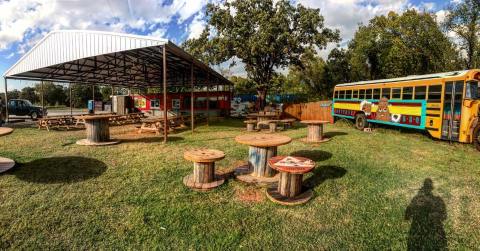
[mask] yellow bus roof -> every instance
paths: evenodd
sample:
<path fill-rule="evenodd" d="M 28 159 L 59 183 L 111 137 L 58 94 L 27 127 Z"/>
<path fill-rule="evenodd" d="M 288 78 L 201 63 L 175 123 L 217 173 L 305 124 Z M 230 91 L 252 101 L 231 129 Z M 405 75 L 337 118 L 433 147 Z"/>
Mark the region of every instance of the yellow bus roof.
<path fill-rule="evenodd" d="M 455 71 L 442 73 L 438 73 L 422 75 L 413 75 L 405 77 L 386 79 L 375 80 L 361 81 L 357 82 L 340 84 L 336 85 L 336 87 L 350 86 L 361 85 L 374 84 L 399 82 L 416 80 L 435 79 L 439 78 L 458 77 L 464 75 L 465 75 L 471 70 L 463 70 L 461 71 Z"/>

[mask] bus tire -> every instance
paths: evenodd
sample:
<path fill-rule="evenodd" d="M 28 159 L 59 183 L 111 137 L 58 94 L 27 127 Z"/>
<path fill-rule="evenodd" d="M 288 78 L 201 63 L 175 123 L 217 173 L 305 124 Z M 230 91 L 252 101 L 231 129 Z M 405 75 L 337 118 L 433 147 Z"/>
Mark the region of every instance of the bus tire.
<path fill-rule="evenodd" d="M 473 134 L 473 138 L 472 140 L 475 147 L 479 152 L 480 150 L 480 124 L 478 124 L 474 129 Z"/>
<path fill-rule="evenodd" d="M 362 130 L 363 132 L 364 128 L 366 128 L 368 124 L 365 114 L 361 113 L 359 113 L 355 115 L 355 126 L 358 130 Z"/>

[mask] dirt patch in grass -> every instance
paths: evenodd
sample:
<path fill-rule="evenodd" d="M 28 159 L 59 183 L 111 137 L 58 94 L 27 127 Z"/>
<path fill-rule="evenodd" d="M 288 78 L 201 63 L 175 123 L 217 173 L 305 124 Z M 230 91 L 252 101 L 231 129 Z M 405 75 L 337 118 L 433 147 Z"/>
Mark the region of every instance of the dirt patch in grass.
<path fill-rule="evenodd" d="M 265 200 L 265 196 L 263 190 L 253 186 L 249 186 L 247 187 L 240 187 L 236 188 L 235 193 L 235 198 L 239 201 L 243 203 L 259 203 L 264 201 Z"/>

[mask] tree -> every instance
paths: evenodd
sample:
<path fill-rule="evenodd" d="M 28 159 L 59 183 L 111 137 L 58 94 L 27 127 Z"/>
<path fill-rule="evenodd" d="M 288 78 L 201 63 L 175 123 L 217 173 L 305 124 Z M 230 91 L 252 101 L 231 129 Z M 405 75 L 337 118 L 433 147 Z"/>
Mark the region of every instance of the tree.
<path fill-rule="evenodd" d="M 349 55 L 348 50 L 344 49 L 335 48 L 329 53 L 325 68 L 325 81 L 331 84 L 333 89 L 333 85 L 338 84 L 352 82 L 352 77 L 351 66 L 349 62 Z"/>
<path fill-rule="evenodd" d="M 256 92 L 254 83 L 250 80 L 249 79 L 237 76 L 233 76 L 229 79 L 234 85 L 234 90 L 236 94 L 252 94 Z"/>
<path fill-rule="evenodd" d="M 287 0 L 234 0 L 216 4 L 209 4 L 206 11 L 207 25 L 200 38 L 189 40 L 184 43 L 186 50 L 195 54 L 203 54 L 208 63 L 217 64 L 231 60 L 237 59 L 244 63 L 248 78 L 253 81 L 262 106 L 264 105 L 267 92 L 272 85 L 272 81 L 277 74 L 276 70 L 293 65 L 301 66 L 300 57 L 308 49 L 315 50 L 324 49 L 328 42 L 339 42 L 339 32 L 324 27 L 324 19 L 319 10 L 305 7 L 300 4 L 294 6 Z"/>
<path fill-rule="evenodd" d="M 370 79 L 389 78 L 417 74 L 425 74 L 443 71 L 454 70 L 458 59 L 458 55 L 453 44 L 441 30 L 435 20 L 434 14 L 426 13 L 419 13 L 414 10 L 408 10 L 401 15 L 391 12 L 386 16 L 378 16 L 370 20 L 369 25 L 361 25 L 355 34 L 353 39 L 349 44 L 349 58 L 353 80 L 363 80 Z"/>
<path fill-rule="evenodd" d="M 22 89 L 19 96 L 20 99 L 24 99 L 28 100 L 32 103 L 34 104 L 39 102 L 40 100 L 39 96 L 36 94 L 35 89 L 34 87 L 28 87 L 29 86 L 22 88 Z"/>
<path fill-rule="evenodd" d="M 444 25 L 447 30 L 455 33 L 460 40 L 460 48 L 466 52 L 467 56 L 465 64 L 466 68 L 469 69 L 480 67 L 480 48 L 479 44 L 480 30 L 480 0 L 465 0 L 455 5 L 451 5 L 449 8 Z"/>
<path fill-rule="evenodd" d="M 317 55 L 312 51 L 306 51 L 300 58 L 301 62 L 301 66 L 292 65 L 289 70 L 288 77 L 288 81 L 290 88 L 294 88 L 295 93 L 300 93 L 306 96 L 311 100 L 326 98 L 330 96 L 332 87 L 332 83 L 327 83 L 325 79 L 325 71 L 326 63 L 321 57 Z"/>

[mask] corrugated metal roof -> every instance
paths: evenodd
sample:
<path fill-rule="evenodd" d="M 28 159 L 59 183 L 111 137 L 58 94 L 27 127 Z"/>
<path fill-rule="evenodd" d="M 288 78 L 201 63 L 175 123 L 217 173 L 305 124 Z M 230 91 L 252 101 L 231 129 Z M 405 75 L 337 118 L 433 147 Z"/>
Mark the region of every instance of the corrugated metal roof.
<path fill-rule="evenodd" d="M 39 42 L 27 53 L 9 69 L 4 74 L 5 77 L 46 67 L 76 60 L 93 56 L 142 48 L 167 44 L 169 40 L 163 39 L 157 39 L 149 37 L 118 33 L 83 30 L 62 30 L 51 32 Z"/>
<path fill-rule="evenodd" d="M 390 83 L 406 81 L 419 80 L 431 79 L 440 78 L 456 77 L 465 75 L 469 72 L 468 70 L 464 70 L 462 71 L 457 71 L 441 73 L 430 74 L 422 75 L 414 75 L 405 77 L 388 79 L 374 80 L 356 82 L 350 83 L 341 84 L 335 85 L 338 87 L 346 86 L 361 85 L 373 84 L 384 83 Z"/>

